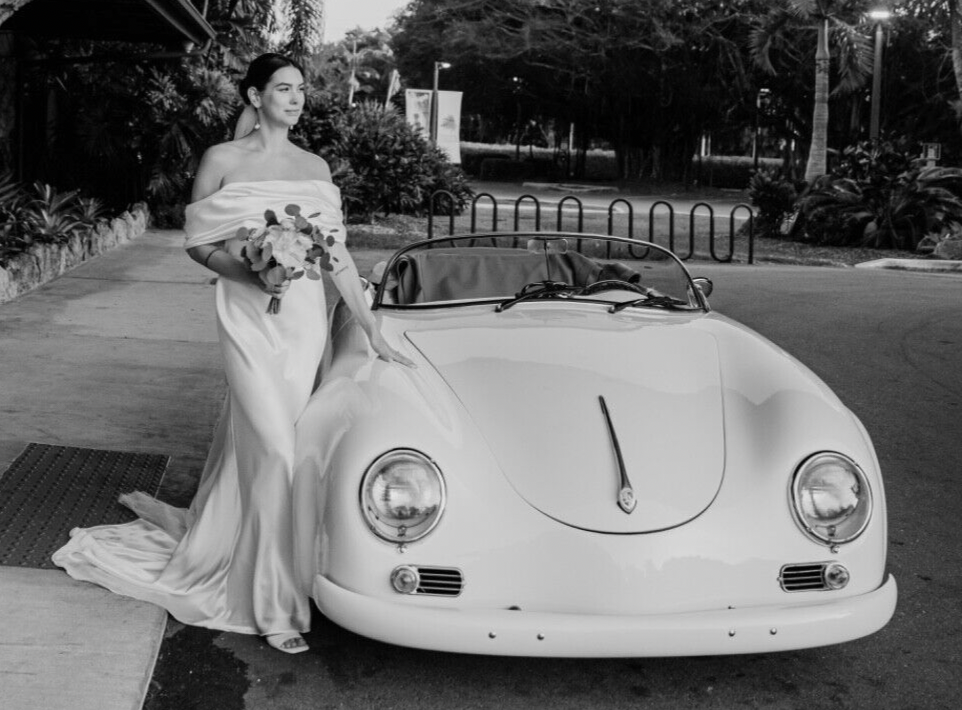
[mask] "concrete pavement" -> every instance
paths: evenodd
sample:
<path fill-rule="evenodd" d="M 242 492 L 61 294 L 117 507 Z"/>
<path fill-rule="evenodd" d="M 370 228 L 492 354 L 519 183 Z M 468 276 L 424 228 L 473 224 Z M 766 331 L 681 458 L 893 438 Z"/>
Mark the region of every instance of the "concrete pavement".
<path fill-rule="evenodd" d="M 166 454 L 171 458 L 162 488 L 168 499 L 185 505 L 204 459 L 226 386 L 222 370 L 208 273 L 184 256 L 182 231 L 150 231 L 146 234 L 13 301 L 0 306 L 0 472 L 6 469 L 28 442 Z M 167 613 L 153 605 L 121 597 L 90 584 L 74 581 L 61 571 L 0 567 L 0 706 L 5 710 L 140 710 L 167 621 Z"/>

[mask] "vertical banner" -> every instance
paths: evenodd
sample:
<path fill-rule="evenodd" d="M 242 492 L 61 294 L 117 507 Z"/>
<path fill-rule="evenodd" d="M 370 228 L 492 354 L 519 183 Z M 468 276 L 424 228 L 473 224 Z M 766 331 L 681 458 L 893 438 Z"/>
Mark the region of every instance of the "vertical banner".
<path fill-rule="evenodd" d="M 438 122 L 437 145 L 439 149 L 443 150 L 452 163 L 460 164 L 460 120 L 462 92 L 450 91 L 438 91 Z M 431 101 L 432 90 L 405 89 L 405 114 L 408 123 L 426 139 L 430 140 Z"/>
<path fill-rule="evenodd" d="M 452 91 L 438 91 L 438 123 L 437 146 L 446 153 L 450 161 L 455 164 L 461 164 L 460 145 L 460 120 L 462 92 Z"/>
<path fill-rule="evenodd" d="M 430 90 L 405 89 L 405 114 L 408 123 L 426 140 L 430 140 L 431 92 Z"/>

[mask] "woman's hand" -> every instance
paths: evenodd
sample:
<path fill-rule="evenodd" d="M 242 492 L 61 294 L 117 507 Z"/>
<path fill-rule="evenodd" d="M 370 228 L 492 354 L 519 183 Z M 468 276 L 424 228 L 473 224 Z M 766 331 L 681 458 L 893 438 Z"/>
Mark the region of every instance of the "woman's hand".
<path fill-rule="evenodd" d="M 376 327 L 369 335 L 369 338 L 372 349 L 376 352 L 379 358 L 388 362 L 397 362 L 411 368 L 417 368 L 416 364 L 411 360 L 390 346 Z"/>
<path fill-rule="evenodd" d="M 278 274 L 274 273 L 275 269 L 264 269 L 260 271 L 251 271 L 252 282 L 266 294 L 279 299 L 282 298 L 290 286 L 291 280 L 287 278 L 280 278 Z"/>

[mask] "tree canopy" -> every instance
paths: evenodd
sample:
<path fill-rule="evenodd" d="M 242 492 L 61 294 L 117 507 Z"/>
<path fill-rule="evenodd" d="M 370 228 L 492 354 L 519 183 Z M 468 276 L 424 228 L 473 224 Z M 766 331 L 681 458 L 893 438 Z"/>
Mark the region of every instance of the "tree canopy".
<path fill-rule="evenodd" d="M 820 18 L 830 18 L 827 102 L 833 107 L 826 119 L 824 143 L 835 151 L 866 136 L 871 65 L 872 27 L 865 14 L 869 0 L 450 0 L 413 0 L 396 21 L 392 43 L 405 85 L 429 88 L 434 61 L 450 61 L 454 66 L 442 74 L 441 88 L 466 88 L 462 104 L 475 141 L 502 138 L 530 120 L 562 129 L 573 122 L 579 147 L 602 141 L 618 149 L 622 177 L 682 178 L 702 132 L 745 150 L 750 144 L 759 88 L 768 88 L 773 102 L 760 118 L 767 135 L 806 154 L 813 134 L 816 52 Z M 961 108 L 950 60 L 960 0 L 905 0 L 885 32 L 883 130 L 914 130 L 914 140 L 930 140 L 952 122 L 951 101 Z M 946 141 L 959 141 L 958 127 Z M 915 74 L 899 82 L 899 73 Z M 913 111 L 921 102 L 929 111 Z"/>

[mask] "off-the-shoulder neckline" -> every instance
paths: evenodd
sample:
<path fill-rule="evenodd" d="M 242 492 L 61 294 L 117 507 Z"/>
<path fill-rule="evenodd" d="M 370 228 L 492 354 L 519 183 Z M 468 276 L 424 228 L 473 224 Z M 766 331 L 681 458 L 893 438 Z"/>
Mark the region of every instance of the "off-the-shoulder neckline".
<path fill-rule="evenodd" d="M 274 179 L 270 180 L 248 181 L 237 181 L 228 183 L 223 185 L 214 192 L 189 204 L 198 204 L 215 196 L 221 192 L 233 186 L 246 185 L 262 185 L 278 183 L 313 183 L 326 184 L 332 187 L 336 187 L 331 181 L 320 179 Z"/>

